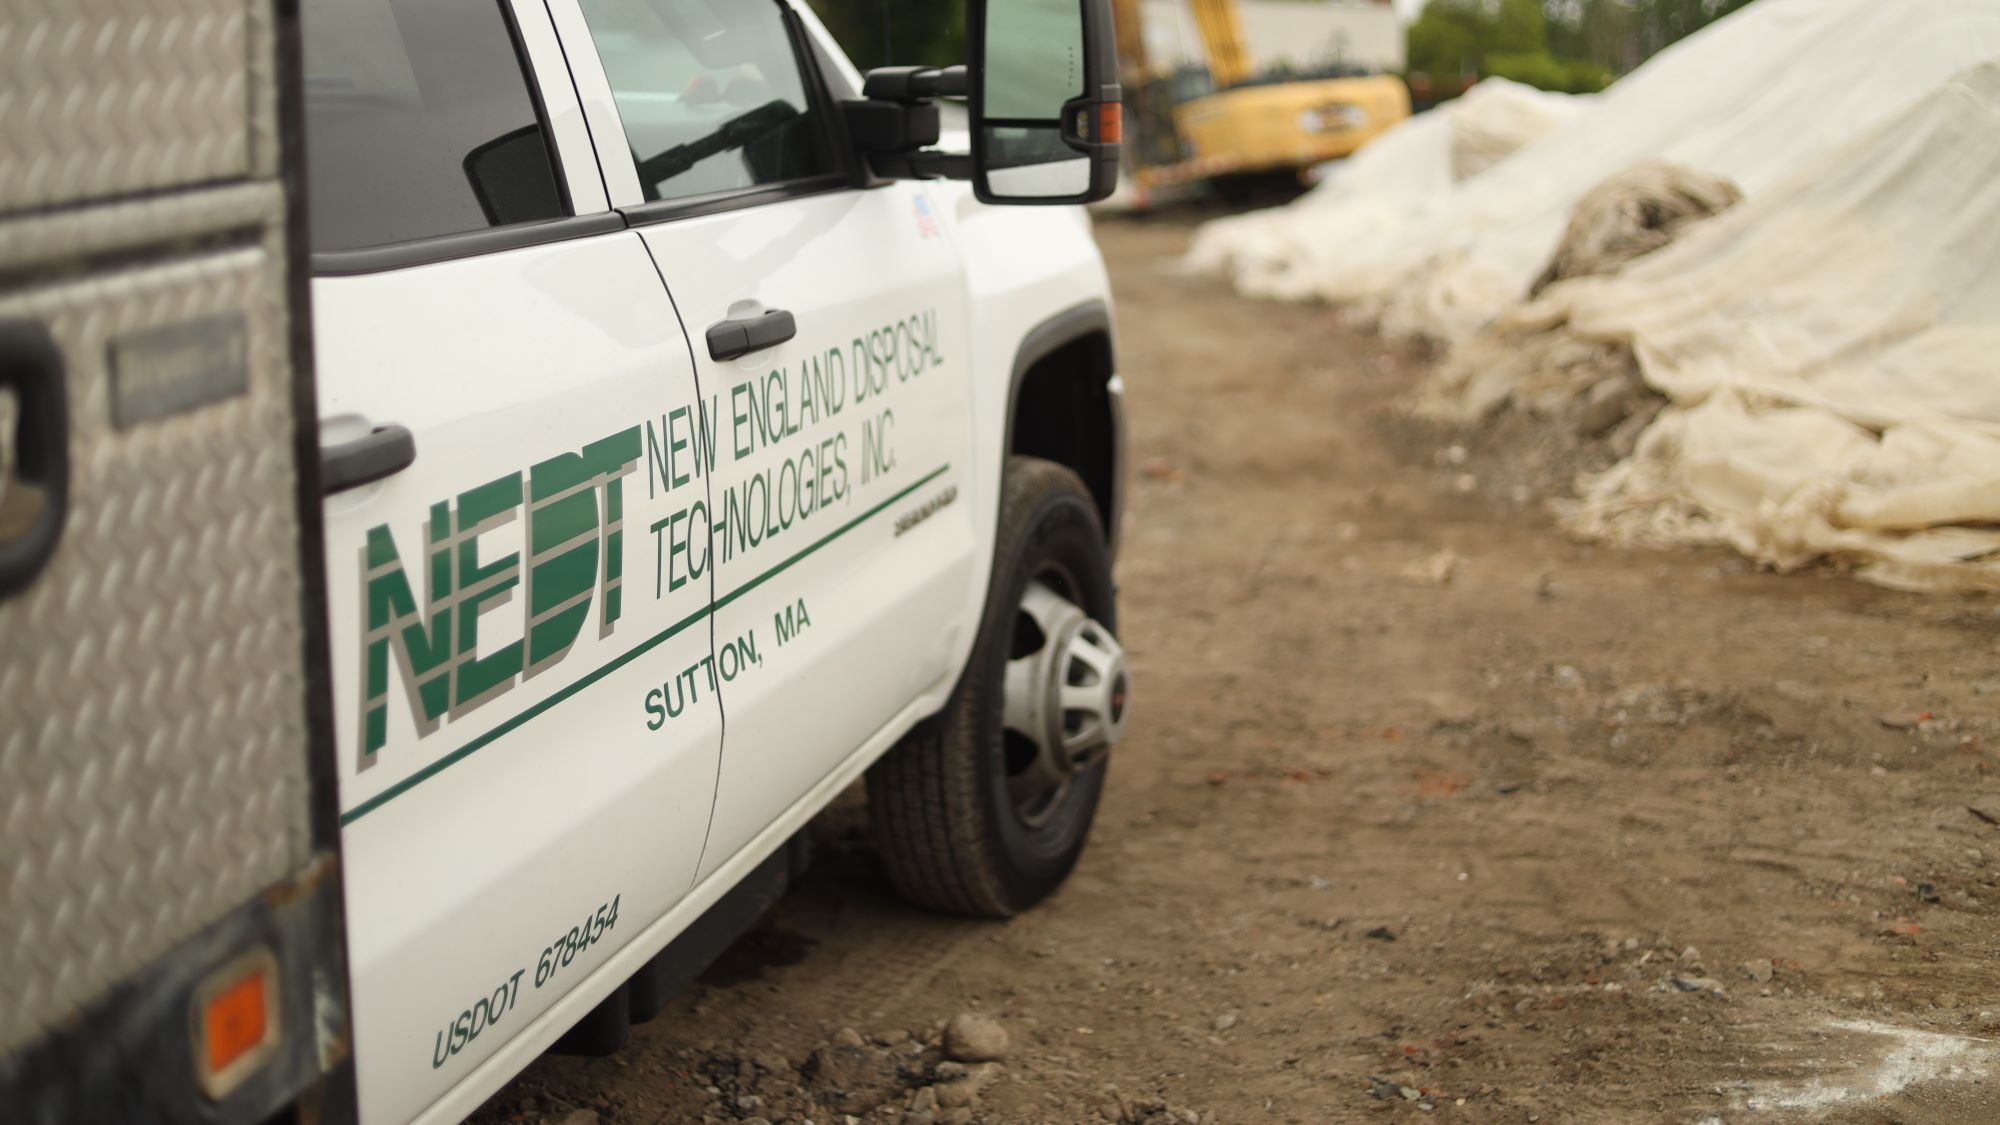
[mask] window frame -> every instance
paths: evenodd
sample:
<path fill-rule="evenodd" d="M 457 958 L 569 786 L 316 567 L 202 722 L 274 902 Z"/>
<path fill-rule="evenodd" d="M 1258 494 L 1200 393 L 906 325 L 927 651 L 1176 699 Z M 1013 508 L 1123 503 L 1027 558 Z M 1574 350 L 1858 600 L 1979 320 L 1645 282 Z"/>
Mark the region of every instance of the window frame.
<path fill-rule="evenodd" d="M 342 250 L 311 251 L 310 261 L 313 277 L 354 276 L 466 258 L 588 237 L 626 228 L 624 218 L 611 209 L 582 108 L 571 83 L 559 40 L 541 0 L 497 0 L 537 121 L 542 130 L 566 215 Z"/>
<path fill-rule="evenodd" d="M 827 82 L 811 37 L 790 0 L 736 0 L 772 3 L 777 9 L 809 103 L 808 111 L 819 116 L 815 132 L 830 159 L 830 171 L 808 177 L 667 200 L 646 201 L 610 82 L 604 71 L 579 0 L 548 0 L 549 9 L 563 44 L 593 138 L 616 136 L 617 144 L 596 144 L 597 157 L 610 204 L 633 228 L 722 213 L 856 188 L 864 182 L 860 163 L 843 127 L 839 104 Z"/>

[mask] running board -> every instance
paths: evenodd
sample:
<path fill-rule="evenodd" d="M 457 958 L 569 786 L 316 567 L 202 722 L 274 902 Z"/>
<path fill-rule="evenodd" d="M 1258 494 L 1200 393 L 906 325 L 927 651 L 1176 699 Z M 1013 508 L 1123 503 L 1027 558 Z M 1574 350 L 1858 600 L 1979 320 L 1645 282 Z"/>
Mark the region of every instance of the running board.
<path fill-rule="evenodd" d="M 600 1058 L 615 1053 L 629 1041 L 631 1024 L 649 1022 L 772 909 L 809 866 L 810 850 L 806 832 L 803 828 L 727 892 L 651 960 L 601 1002 L 550 1048 L 550 1053 Z"/>

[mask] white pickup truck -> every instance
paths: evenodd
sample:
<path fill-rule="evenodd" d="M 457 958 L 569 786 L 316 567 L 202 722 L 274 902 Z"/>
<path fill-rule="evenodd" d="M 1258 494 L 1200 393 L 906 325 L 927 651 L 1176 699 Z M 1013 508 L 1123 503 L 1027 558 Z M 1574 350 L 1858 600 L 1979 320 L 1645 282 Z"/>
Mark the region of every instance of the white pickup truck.
<path fill-rule="evenodd" d="M 880 847 L 896 882 L 916 902 L 998 917 L 1029 907 L 1060 885 L 1081 851 L 1128 706 L 1111 563 L 1122 506 L 1122 409 L 1106 274 L 1080 204 L 1105 195 L 1115 174 L 1120 110 L 1104 0 L 972 0 L 968 67 L 858 73 L 803 0 L 303 0 L 304 105 L 335 734 L 356 1068 L 364 1121 L 456 1121 L 562 1036 L 578 1050 L 613 1046 L 784 888 L 806 821 L 864 773 Z M 970 155 L 939 150 L 937 97 L 968 97 Z"/>

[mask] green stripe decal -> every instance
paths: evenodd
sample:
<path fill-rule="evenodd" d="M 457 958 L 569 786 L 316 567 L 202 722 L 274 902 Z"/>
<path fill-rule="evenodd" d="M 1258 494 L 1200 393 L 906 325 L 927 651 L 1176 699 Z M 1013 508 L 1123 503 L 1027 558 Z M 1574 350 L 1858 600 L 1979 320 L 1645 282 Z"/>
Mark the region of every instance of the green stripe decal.
<path fill-rule="evenodd" d="M 821 548 L 948 471 L 949 465 L 937 468 L 853 520 L 716 601 L 713 608 L 719 610 L 814 553 Z"/>
<path fill-rule="evenodd" d="M 696 624 L 876 516 L 895 503 L 949 471 L 948 464 L 934 470 L 713 603 L 675 623 L 603 665 L 567 685 L 539 703 L 515 715 L 342 815 L 341 824 L 346 827 L 550 710 Z"/>

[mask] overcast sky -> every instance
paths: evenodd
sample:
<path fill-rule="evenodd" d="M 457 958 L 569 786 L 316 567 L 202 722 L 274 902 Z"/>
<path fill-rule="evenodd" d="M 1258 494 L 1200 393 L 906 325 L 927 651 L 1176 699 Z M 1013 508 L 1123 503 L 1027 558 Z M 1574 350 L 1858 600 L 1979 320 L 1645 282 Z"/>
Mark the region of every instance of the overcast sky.
<path fill-rule="evenodd" d="M 1424 0 L 1394 0 L 1395 6 L 1405 21 L 1412 19 L 1423 8 Z"/>

